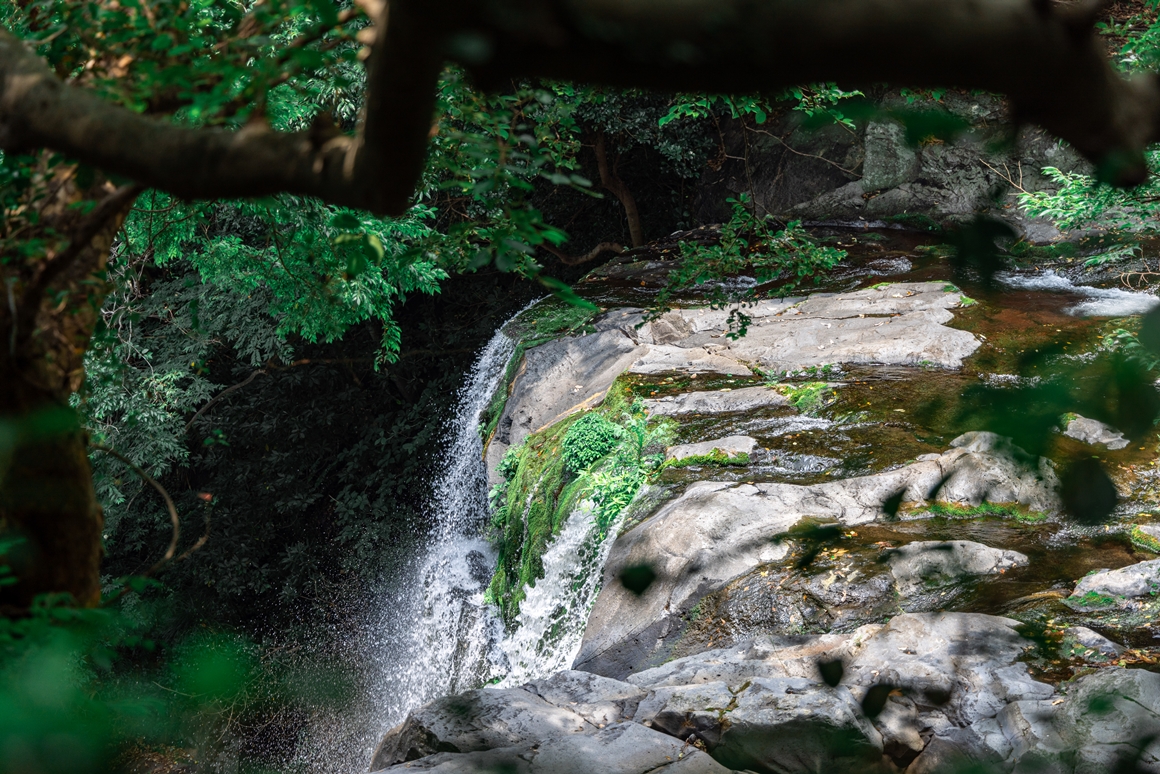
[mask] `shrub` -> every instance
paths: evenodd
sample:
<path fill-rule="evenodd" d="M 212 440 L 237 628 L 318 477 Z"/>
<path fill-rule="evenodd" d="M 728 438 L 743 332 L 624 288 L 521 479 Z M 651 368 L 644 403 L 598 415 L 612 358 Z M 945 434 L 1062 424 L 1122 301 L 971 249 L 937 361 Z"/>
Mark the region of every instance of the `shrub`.
<path fill-rule="evenodd" d="M 599 414 L 589 413 L 579 419 L 570 426 L 563 440 L 563 457 L 568 468 L 574 472 L 579 472 L 587 468 L 610 452 L 616 447 L 624 432 L 620 427 Z"/>

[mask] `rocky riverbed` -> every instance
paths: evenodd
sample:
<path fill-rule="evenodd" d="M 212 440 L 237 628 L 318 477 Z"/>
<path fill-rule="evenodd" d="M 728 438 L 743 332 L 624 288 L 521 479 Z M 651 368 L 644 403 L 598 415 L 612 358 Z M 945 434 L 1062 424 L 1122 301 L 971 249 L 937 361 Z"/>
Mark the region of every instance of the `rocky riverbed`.
<path fill-rule="evenodd" d="M 1078 395 L 1099 387 L 1093 368 L 1112 333 L 1155 302 L 1149 297 L 1078 285 L 1068 264 L 1013 273 L 995 289 L 954 279 L 933 249 L 893 236 L 872 240 L 840 268 L 824 291 L 747 306 L 748 332 L 731 337 L 729 313 L 693 299 L 653 320 L 643 314 L 663 261 L 607 266 L 580 287 L 605 309 L 565 338 L 517 350 L 505 396 L 486 425 L 499 568 L 488 593 L 511 629 L 525 624 L 531 600 L 554 617 L 541 631 L 540 649 L 568 655 L 564 668 L 517 685 L 509 680 L 432 702 L 385 735 L 370 767 L 375 771 L 686 772 L 946 771 L 967 761 L 994 771 L 1105 772 L 1125 764 L 1160 773 L 1160 674 L 1156 673 L 1160 576 L 1160 520 L 1155 520 L 1156 431 L 1129 433 L 1077 413 L 1061 414 L 1045 437 L 1022 441 L 988 430 L 988 406 L 1010 392 L 1066 379 Z M 1077 523 L 1062 502 L 1060 474 L 1069 461 L 1095 456 L 1109 472 L 1120 501 L 1109 520 Z M 550 549 L 571 525 L 595 525 L 577 544 L 587 558 L 562 578 Z M 553 583 L 565 583 L 578 625 L 540 599 Z M 577 447 L 595 455 L 577 464 Z"/>

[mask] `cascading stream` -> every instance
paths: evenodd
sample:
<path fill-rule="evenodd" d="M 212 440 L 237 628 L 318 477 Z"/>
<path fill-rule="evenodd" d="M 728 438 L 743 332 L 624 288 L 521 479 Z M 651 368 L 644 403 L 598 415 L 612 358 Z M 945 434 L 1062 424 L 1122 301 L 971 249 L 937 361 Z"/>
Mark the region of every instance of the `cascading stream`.
<path fill-rule="evenodd" d="M 516 685 L 569 668 L 579 649 L 587 619 L 613 539 L 599 536 L 591 502 L 581 502 L 542 556 L 545 575 L 528 591 L 513 629 L 506 633 L 496 608 L 483 601 L 498 557 L 484 535 L 489 516 L 487 474 L 479 425 L 504 375 L 516 344 L 503 330 L 534 301 L 505 323 L 482 350 L 458 395 L 457 410 L 448 423 L 448 441 L 443 454 L 443 471 L 432 488 L 430 534 L 402 555 L 386 583 L 378 619 L 369 626 L 367 641 L 354 646 L 363 650 L 371 684 L 357 723 L 337 718 L 318 720 L 303 760 L 315 771 L 356 771 L 365 767 L 384 731 L 402 722 L 412 710 L 436 698 L 499 681 L 501 685 Z M 615 535 L 619 519 L 608 528 Z"/>
<path fill-rule="evenodd" d="M 580 648 L 589 612 L 595 599 L 605 563 L 614 540 L 599 534 L 591 502 L 582 502 L 571 514 L 542 557 L 545 574 L 527 593 L 516 619 L 516 628 L 501 644 L 510 669 L 500 683 L 501 687 L 515 686 L 570 668 Z M 621 520 L 619 515 L 609 527 L 608 535 L 615 535 Z"/>

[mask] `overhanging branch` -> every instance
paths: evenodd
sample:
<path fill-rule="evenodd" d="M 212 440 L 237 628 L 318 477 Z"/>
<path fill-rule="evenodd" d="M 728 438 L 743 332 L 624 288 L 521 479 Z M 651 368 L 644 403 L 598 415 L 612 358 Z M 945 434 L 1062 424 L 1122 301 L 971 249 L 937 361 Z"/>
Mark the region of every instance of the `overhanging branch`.
<path fill-rule="evenodd" d="M 1011 98 L 1017 120 L 1036 123 L 1073 145 L 1118 184 L 1132 185 L 1145 179 L 1144 148 L 1160 138 L 1160 86 L 1152 76 L 1126 79 L 1112 69 L 1092 28 L 1095 6 L 1087 2 L 1066 11 L 1045 0 L 814 0 L 498 0 L 394 0 L 376 13 L 376 40 L 370 60 L 364 125 L 357 137 L 307 132 L 277 133 L 258 123 L 236 131 L 194 129 L 145 118 L 60 82 L 16 37 L 0 29 L 0 149 L 52 148 L 106 171 L 188 198 L 241 197 L 291 192 L 388 215 L 404 211 L 422 172 L 438 71 L 445 61 L 459 62 L 485 87 L 501 88 L 518 78 L 549 78 L 622 86 L 716 93 L 765 93 L 808 81 L 836 81 L 849 88 L 890 82 L 915 87 L 951 86 L 1002 93 Z"/>

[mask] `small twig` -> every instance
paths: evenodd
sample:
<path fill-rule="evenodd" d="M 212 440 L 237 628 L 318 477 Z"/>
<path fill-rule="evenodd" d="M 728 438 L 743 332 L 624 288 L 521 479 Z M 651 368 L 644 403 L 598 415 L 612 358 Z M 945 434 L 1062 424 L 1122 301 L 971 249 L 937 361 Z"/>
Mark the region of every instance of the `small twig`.
<path fill-rule="evenodd" d="M 1022 176 L 1021 163 L 1019 166 L 1020 178 L 1020 182 L 1016 183 L 1013 179 L 1008 168 L 1004 165 L 1005 170 L 1008 171 L 1006 175 L 1000 171 L 983 159 L 979 157 L 978 161 L 985 166 L 1018 191 L 1022 193 L 1028 193 L 1022 185 Z"/>
<path fill-rule="evenodd" d="M 206 509 L 204 534 L 188 549 L 174 559 L 180 534 L 180 520 L 175 505 L 170 496 L 163 486 L 143 470 L 117 451 L 99 444 L 90 444 L 91 449 L 104 452 L 116 458 L 131 469 L 160 493 L 164 499 L 171 519 L 173 531 L 172 538 L 164 556 L 139 577 L 148 577 L 156 573 L 172 561 L 182 561 L 188 558 L 191 554 L 205 545 L 210 534 L 211 518 L 209 508 Z M 108 605 L 124 596 L 131 588 L 126 582 L 117 593 L 103 601 L 101 605 Z"/>
<path fill-rule="evenodd" d="M 579 256 L 571 256 L 548 244 L 540 245 L 546 250 L 566 265 L 571 266 L 579 265 L 594 260 L 605 252 L 612 252 L 618 255 L 623 254 L 624 248 L 617 242 L 601 242 L 587 253 Z"/>
<path fill-rule="evenodd" d="M 189 431 L 196 420 L 225 397 L 234 392 L 246 386 L 260 375 L 268 373 L 268 367 L 254 371 L 246 379 L 239 383 L 227 388 L 215 396 L 199 409 L 187 423 L 185 427 L 185 432 Z"/>
<path fill-rule="evenodd" d="M 91 449 L 104 452 L 116 458 L 132 470 L 161 494 L 164 500 L 172 522 L 172 537 L 164 556 L 147 571 L 144 575 L 148 577 L 174 558 L 180 534 L 180 520 L 174 503 L 165 488 L 150 475 L 123 455 L 111 448 L 98 444 L 90 444 Z"/>
<path fill-rule="evenodd" d="M 796 149 L 787 143 L 780 137 L 767 130 L 756 129 L 743 124 L 745 129 L 752 132 L 764 134 L 778 141 L 785 148 L 796 155 L 821 160 L 833 166 L 839 170 L 847 174 L 857 176 L 857 173 L 852 170 L 848 170 L 837 163 L 820 155 L 803 152 Z"/>

